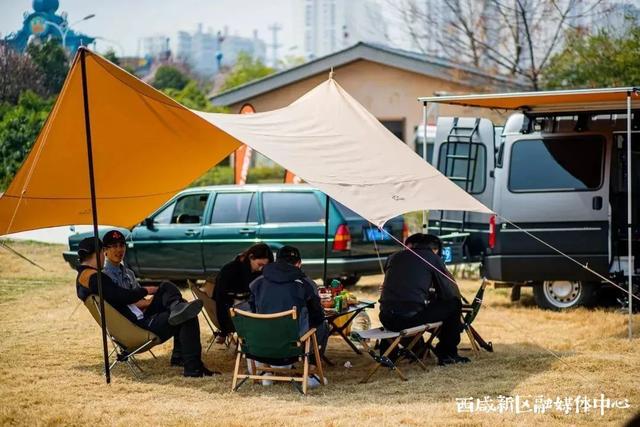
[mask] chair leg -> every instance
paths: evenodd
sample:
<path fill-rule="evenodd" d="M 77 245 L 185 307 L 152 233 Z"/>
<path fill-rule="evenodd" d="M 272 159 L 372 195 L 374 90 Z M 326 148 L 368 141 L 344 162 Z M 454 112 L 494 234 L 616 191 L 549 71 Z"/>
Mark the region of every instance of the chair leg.
<path fill-rule="evenodd" d="M 232 390 L 233 392 L 237 391 L 237 390 L 236 386 L 240 367 L 241 355 L 242 354 L 238 351 L 237 353 L 236 360 L 233 377 L 232 384 Z"/>
<path fill-rule="evenodd" d="M 420 367 L 424 370 L 426 370 L 426 366 L 425 365 L 419 357 L 413 352 L 413 348 L 417 343 L 422 336 L 422 335 L 423 334 L 419 333 L 411 340 L 409 344 L 404 350 L 410 354 L 412 359 L 416 361 Z"/>
<path fill-rule="evenodd" d="M 430 336 L 427 341 L 425 345 L 426 345 L 426 350 L 422 358 L 424 363 L 426 359 L 430 354 L 433 348 L 432 342 L 437 336 L 440 330 L 439 326 L 438 328 L 435 329 L 427 332 L 430 332 Z"/>
<path fill-rule="evenodd" d="M 312 336 L 314 351 L 314 356 L 316 361 L 316 365 L 317 371 L 319 375 L 321 384 L 324 385 L 325 381 L 324 373 L 321 359 L 317 341 L 317 337 L 315 333 Z"/>
<path fill-rule="evenodd" d="M 303 379 L 302 388 L 303 395 L 307 394 L 308 381 L 309 371 L 309 360 L 310 342 L 308 339 L 305 343 L 305 350 L 303 370 L 303 374 L 302 381 Z"/>
<path fill-rule="evenodd" d="M 402 337 L 398 336 L 391 345 L 380 358 L 380 361 L 374 359 L 376 363 L 369 372 L 359 383 L 366 383 L 375 373 L 382 365 L 384 359 L 388 359 L 391 364 L 390 369 L 398 370 L 394 363 L 389 360 L 388 356 L 398 345 Z M 400 372 L 401 378 L 406 379 Z"/>
<path fill-rule="evenodd" d="M 465 328 L 465 330 L 469 339 L 472 351 L 473 351 L 475 357 L 478 358 L 480 355 L 480 351 L 474 336 L 473 335 L 469 328 Z"/>
<path fill-rule="evenodd" d="M 151 355 L 152 355 L 154 359 L 157 359 L 156 355 L 150 350 L 148 350 Z"/>

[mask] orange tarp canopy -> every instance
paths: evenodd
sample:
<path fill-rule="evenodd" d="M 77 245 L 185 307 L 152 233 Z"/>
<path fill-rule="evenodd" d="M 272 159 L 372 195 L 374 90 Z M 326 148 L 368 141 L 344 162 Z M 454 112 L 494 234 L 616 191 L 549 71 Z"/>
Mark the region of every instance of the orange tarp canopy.
<path fill-rule="evenodd" d="M 422 102 L 431 102 L 462 106 L 512 110 L 522 110 L 534 112 L 569 112 L 592 111 L 626 111 L 627 105 L 627 94 L 631 92 L 632 108 L 640 108 L 640 98 L 632 87 L 622 88 L 590 89 L 513 93 L 445 96 L 422 97 L 418 100 Z"/>
<path fill-rule="evenodd" d="M 85 49 L 89 112 L 92 138 L 98 219 L 101 224 L 132 226 L 241 145 L 237 140 L 194 114 L 189 110 L 95 54 Z M 92 223 L 80 55 L 77 55 L 61 92 L 27 159 L 0 200 L 0 235 L 26 230 L 63 225 Z"/>

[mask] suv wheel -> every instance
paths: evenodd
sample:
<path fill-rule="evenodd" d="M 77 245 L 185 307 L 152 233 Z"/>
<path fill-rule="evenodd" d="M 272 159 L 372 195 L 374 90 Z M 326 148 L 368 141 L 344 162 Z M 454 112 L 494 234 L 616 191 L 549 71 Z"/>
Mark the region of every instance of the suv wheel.
<path fill-rule="evenodd" d="M 580 281 L 547 281 L 533 285 L 533 292 L 535 301 L 538 306 L 545 309 L 557 310 L 557 311 L 591 304 L 595 298 L 597 287 L 596 283 Z"/>

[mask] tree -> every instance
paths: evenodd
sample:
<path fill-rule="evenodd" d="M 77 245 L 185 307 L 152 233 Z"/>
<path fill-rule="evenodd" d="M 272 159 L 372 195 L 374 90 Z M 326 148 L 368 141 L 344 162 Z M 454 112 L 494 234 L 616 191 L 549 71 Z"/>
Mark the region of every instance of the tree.
<path fill-rule="evenodd" d="M 563 46 L 566 30 L 579 24 L 583 18 L 607 11 L 600 7 L 600 0 L 595 0 L 587 6 L 582 0 L 447 0 L 436 2 L 433 8 L 421 7 L 416 0 L 404 0 L 397 9 L 404 24 L 406 34 L 417 48 L 426 54 L 437 54 L 455 62 L 481 69 L 486 72 L 503 74 L 523 80 L 534 90 L 539 90 L 541 77 L 549 63 L 550 57 Z"/>
<path fill-rule="evenodd" d="M 120 66 L 120 62 L 118 57 L 113 49 L 109 48 L 104 54 L 104 58 L 116 65 Z"/>
<path fill-rule="evenodd" d="M 20 96 L 17 105 L 0 107 L 0 188 L 4 191 L 11 181 L 31 148 L 38 134 L 48 115 L 53 103 L 51 100 L 46 100 L 31 91 L 26 91 Z"/>
<path fill-rule="evenodd" d="M 64 50 L 55 39 L 51 39 L 41 44 L 32 43 L 27 48 L 27 52 L 40 71 L 43 77 L 42 86 L 42 94 L 47 97 L 52 96 L 56 96 L 60 91 L 69 70 L 69 60 Z"/>
<path fill-rule="evenodd" d="M 38 93 L 42 93 L 43 76 L 39 69 L 29 56 L 19 53 L 5 45 L 0 45 L 0 104 L 5 103 L 16 104 L 21 93 L 28 90 Z"/>
<path fill-rule="evenodd" d="M 266 76 L 272 74 L 275 70 L 272 68 L 265 65 L 261 60 L 252 58 L 249 54 L 242 52 L 237 56 L 237 61 L 231 71 L 227 76 L 223 84 L 220 89 L 220 91 L 225 91 L 249 82 Z"/>
<path fill-rule="evenodd" d="M 227 109 L 213 106 L 208 100 L 204 92 L 198 88 L 197 81 L 192 80 L 181 90 L 171 88 L 164 90 L 165 93 L 176 101 L 189 108 L 209 112 L 227 112 Z"/>
<path fill-rule="evenodd" d="M 603 30 L 594 35 L 584 35 L 579 31 L 572 31 L 567 37 L 567 47 L 551 58 L 549 66 L 544 74 L 544 84 L 548 89 L 563 88 L 625 87 L 640 83 L 640 26 L 632 25 L 630 29 L 620 34 L 616 35 L 610 31 Z"/>
<path fill-rule="evenodd" d="M 174 67 L 166 65 L 161 65 L 156 71 L 152 84 L 156 88 L 160 90 L 173 89 L 182 90 L 189 82 L 189 78 L 181 71 Z"/>

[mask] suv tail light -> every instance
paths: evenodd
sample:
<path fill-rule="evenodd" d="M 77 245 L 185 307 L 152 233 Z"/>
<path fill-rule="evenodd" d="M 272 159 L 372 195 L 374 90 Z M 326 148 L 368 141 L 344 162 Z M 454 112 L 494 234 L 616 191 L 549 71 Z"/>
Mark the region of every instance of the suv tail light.
<path fill-rule="evenodd" d="M 340 224 L 338 228 L 334 237 L 333 250 L 336 251 L 346 251 L 351 249 L 351 235 L 349 229 L 346 224 Z"/>
<path fill-rule="evenodd" d="M 489 223 L 489 233 L 488 242 L 489 248 L 493 249 L 495 247 L 496 239 L 496 215 L 492 215 L 490 218 Z"/>
<path fill-rule="evenodd" d="M 407 224 L 405 223 L 403 223 L 402 232 L 402 242 L 405 242 L 406 240 L 409 236 L 409 229 Z"/>

